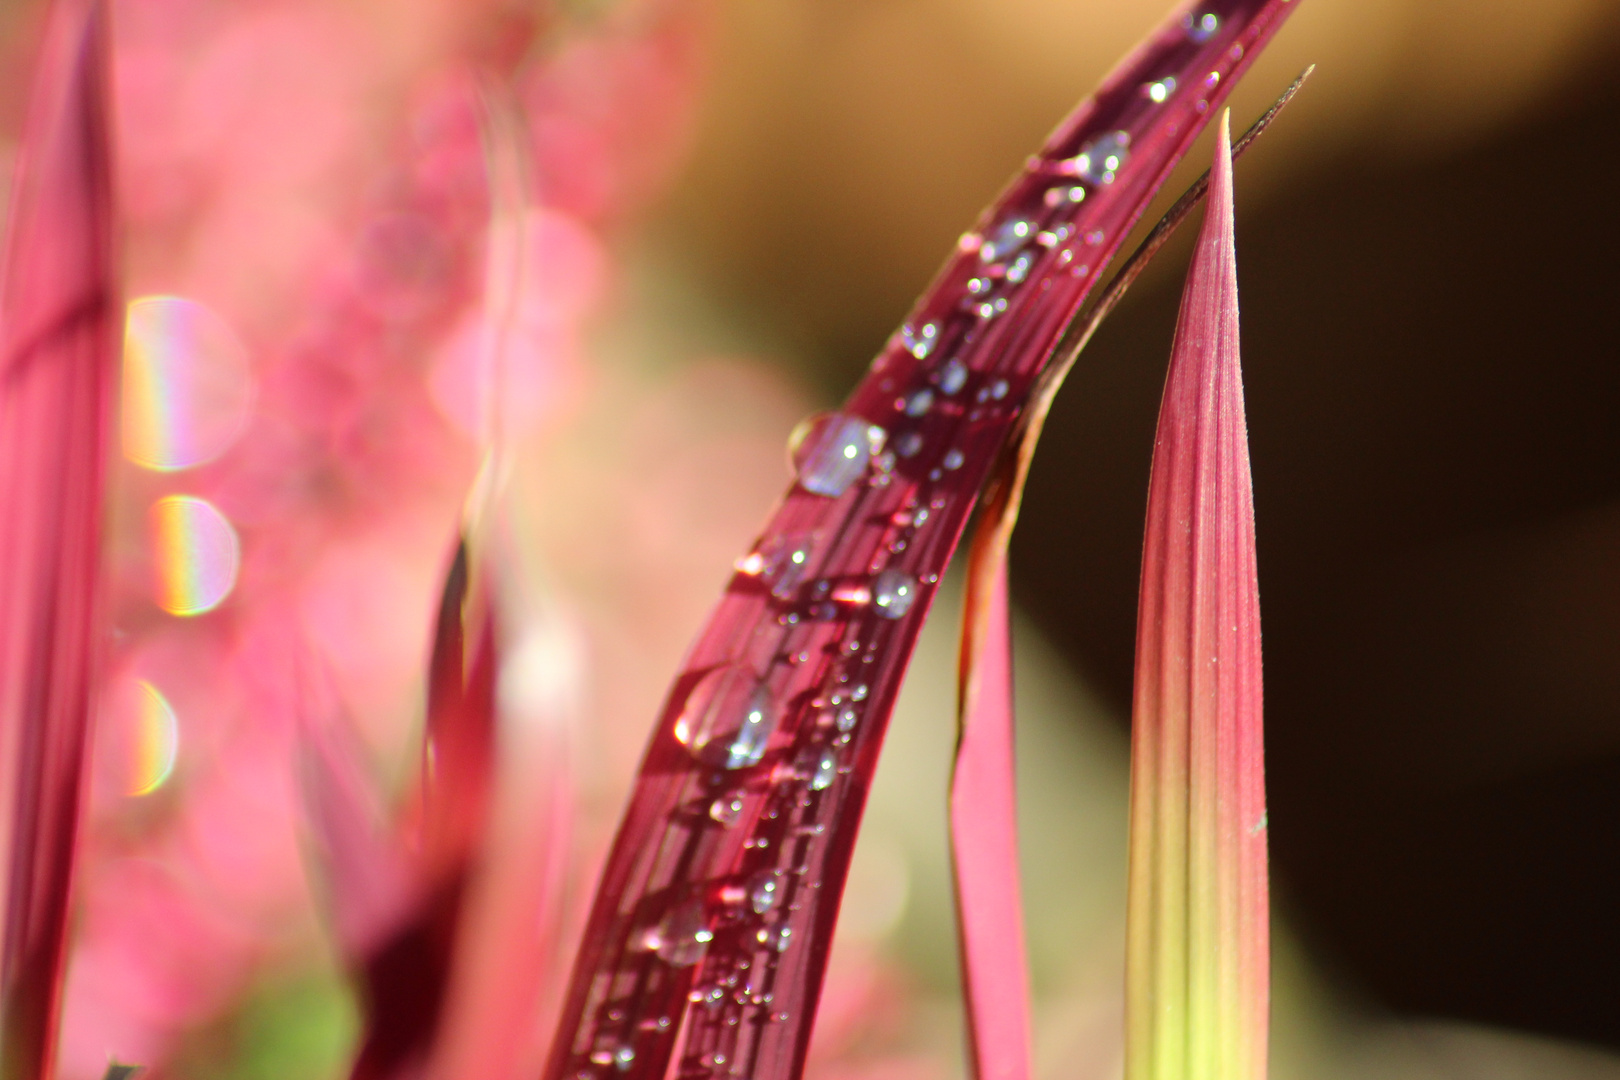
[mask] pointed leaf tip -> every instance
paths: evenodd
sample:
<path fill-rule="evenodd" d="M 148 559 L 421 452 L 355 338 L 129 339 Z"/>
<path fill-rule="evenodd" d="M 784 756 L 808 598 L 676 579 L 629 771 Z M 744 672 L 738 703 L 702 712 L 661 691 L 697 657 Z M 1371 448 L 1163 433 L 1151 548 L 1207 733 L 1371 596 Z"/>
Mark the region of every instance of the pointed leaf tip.
<path fill-rule="evenodd" d="M 1260 627 L 1252 493 L 1239 362 L 1238 311 L 1229 136 L 1224 117 L 1211 178 L 1208 214 L 1190 268 L 1160 413 L 1150 485 L 1140 595 L 1133 728 L 1127 957 L 1126 1080 L 1154 1080 L 1196 1073 L 1219 1080 L 1261 1080 L 1265 1076 L 1269 996 L 1268 896 L 1262 735 Z"/>
<path fill-rule="evenodd" d="M 788 1080 L 801 1076 L 858 823 L 899 685 L 938 583 L 979 495 L 1067 328 L 1156 190 L 1296 4 L 1285 0 L 1211 0 L 1195 28 L 1181 7 L 1068 118 L 969 232 L 838 414 L 817 418 L 794 449 L 796 479 L 730 583 L 667 696 L 599 883 L 544 1076 L 549 1080 L 749 1077 Z M 742 902 L 759 876 L 782 883 L 762 911 Z"/>

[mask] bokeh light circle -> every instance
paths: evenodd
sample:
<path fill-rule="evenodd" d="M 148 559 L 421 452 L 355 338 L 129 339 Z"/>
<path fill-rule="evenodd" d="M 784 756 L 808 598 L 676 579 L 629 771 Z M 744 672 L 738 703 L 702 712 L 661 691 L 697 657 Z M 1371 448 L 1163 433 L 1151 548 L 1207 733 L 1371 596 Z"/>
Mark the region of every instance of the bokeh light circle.
<path fill-rule="evenodd" d="M 179 726 L 176 714 L 164 695 L 146 680 L 135 680 L 123 695 L 115 714 L 121 723 L 113 734 L 120 758 L 121 789 L 125 795 L 138 797 L 151 794 L 163 785 L 172 773 L 177 759 L 179 742 Z"/>
<path fill-rule="evenodd" d="M 168 496 L 154 502 L 150 514 L 157 603 L 166 611 L 177 616 L 194 616 L 216 608 L 233 589 L 240 564 L 240 546 L 237 534 L 226 517 L 207 500 L 190 496 Z"/>
<path fill-rule="evenodd" d="M 125 456 L 134 463 L 160 472 L 191 468 L 214 459 L 231 445 L 246 425 L 253 403 L 253 380 L 247 350 L 224 320 L 202 303 L 174 296 L 147 296 L 132 301 L 127 308 L 123 367 L 122 438 Z"/>

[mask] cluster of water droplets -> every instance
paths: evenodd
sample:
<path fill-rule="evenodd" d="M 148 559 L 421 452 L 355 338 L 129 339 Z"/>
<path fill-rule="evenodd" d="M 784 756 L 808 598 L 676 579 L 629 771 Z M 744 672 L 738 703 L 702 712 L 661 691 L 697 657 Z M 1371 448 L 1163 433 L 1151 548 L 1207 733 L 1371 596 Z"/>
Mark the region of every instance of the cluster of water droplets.
<path fill-rule="evenodd" d="M 1064 279 L 1070 288 L 1093 269 L 1090 251 L 1105 241 L 1097 216 L 1139 150 L 1125 113 L 1059 152 L 1031 160 L 1025 179 L 986 229 L 965 236 L 942 284 L 891 341 L 849 410 L 815 415 L 797 427 L 788 447 L 796 484 L 773 529 L 738 563 L 727 602 L 761 613 L 735 641 L 711 643 L 709 663 L 689 673 L 667 729 L 684 760 L 678 810 L 663 822 L 632 911 L 624 912 L 626 944 L 601 965 L 573 1048 L 574 1080 L 604 1080 L 679 1055 L 664 1073 L 684 1077 L 748 1077 L 772 1027 L 790 1019 L 778 998 L 784 963 L 795 963 L 826 878 L 825 866 L 848 776 L 881 729 L 881 713 L 868 721 L 893 638 L 908 629 L 937 580 L 933 545 L 948 547 L 960 525 L 959 501 L 971 498 L 982 474 L 962 475 L 971 461 L 984 470 L 1022 404 L 1032 372 L 1005 365 L 993 343 L 1014 324 L 1006 316 Z M 1137 116 L 1197 91 L 1171 74 L 1145 75 L 1130 99 Z M 1182 20 L 1179 54 L 1167 46 L 1164 63 L 1206 44 L 1223 28 L 1221 16 L 1196 9 Z"/>

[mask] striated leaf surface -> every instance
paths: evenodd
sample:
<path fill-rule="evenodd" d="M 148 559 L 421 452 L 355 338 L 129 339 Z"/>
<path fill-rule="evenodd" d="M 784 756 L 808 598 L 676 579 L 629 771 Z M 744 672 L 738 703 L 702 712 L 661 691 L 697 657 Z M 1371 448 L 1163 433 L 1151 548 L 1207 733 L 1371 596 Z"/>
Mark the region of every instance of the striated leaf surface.
<path fill-rule="evenodd" d="M 971 231 L 841 411 L 806 424 L 794 442 L 797 482 L 785 496 L 685 661 L 653 733 L 628 810 L 604 870 L 546 1075 L 551 1080 L 597 1077 L 794 1077 L 801 1073 L 851 850 L 885 727 L 923 616 L 983 484 L 1060 337 L 1149 200 L 1228 90 L 1293 7 L 1284 0 L 1225 0 L 1181 8 L 1066 121 Z"/>
<path fill-rule="evenodd" d="M 953 854 L 970 1052 L 977 1077 L 1028 1075 L 1030 1026 L 1017 842 L 1011 659 L 1007 580 L 1008 549 L 1034 454 L 1055 395 L 1091 336 L 1168 238 L 1209 192 L 1207 171 L 1172 207 L 1107 286 L 1057 360 L 1044 371 L 987 488 L 984 507 L 969 555 L 959 666 L 958 740 L 950 803 Z M 1267 128 L 1315 70 L 1309 67 L 1230 150 L 1235 159 Z"/>
<path fill-rule="evenodd" d="M 1129 1080 L 1264 1080 L 1269 1006 L 1269 915 L 1262 735 L 1260 630 L 1253 505 L 1239 357 L 1238 306 L 1228 131 L 1224 116 L 1211 179 L 1208 215 L 1189 272 L 1160 413 L 1149 493 L 1139 611 L 1133 729 L 1126 1009 L 1126 1075 Z"/>

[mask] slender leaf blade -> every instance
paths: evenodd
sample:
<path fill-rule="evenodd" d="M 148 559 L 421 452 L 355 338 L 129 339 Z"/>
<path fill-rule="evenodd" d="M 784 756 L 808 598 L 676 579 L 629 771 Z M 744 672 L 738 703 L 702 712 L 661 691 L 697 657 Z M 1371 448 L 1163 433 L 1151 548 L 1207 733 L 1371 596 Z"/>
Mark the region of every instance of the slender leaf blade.
<path fill-rule="evenodd" d="M 53 11 L 33 91 L 11 209 L 0 311 L 0 576 L 0 722 L 8 815 L 4 946 L 0 956 L 0 1078 L 42 1080 L 52 1071 L 89 723 L 102 636 L 100 598 L 103 498 L 116 361 L 116 306 L 106 16 L 102 3 L 63 2 Z"/>
<path fill-rule="evenodd" d="M 688 656 L 659 719 L 602 878 L 548 1067 L 547 1078 L 749 1075 L 759 1080 L 801 1073 L 843 883 L 882 737 L 917 631 L 979 491 L 1059 339 L 1123 239 L 1214 108 L 1294 6 L 1284 0 L 1227 0 L 1179 9 L 1055 134 L 970 233 L 838 415 L 811 426 L 797 449 L 799 482 L 786 494 Z"/>
<path fill-rule="evenodd" d="M 1126 1075 L 1129 1080 L 1177 1080 L 1188 1075 L 1223 1080 L 1264 1080 L 1269 990 L 1268 896 L 1261 708 L 1260 631 L 1253 506 L 1239 358 L 1238 310 L 1229 137 L 1223 116 L 1205 224 L 1188 277 L 1161 409 L 1149 493 L 1139 612 L 1133 736 L 1127 968 Z"/>

